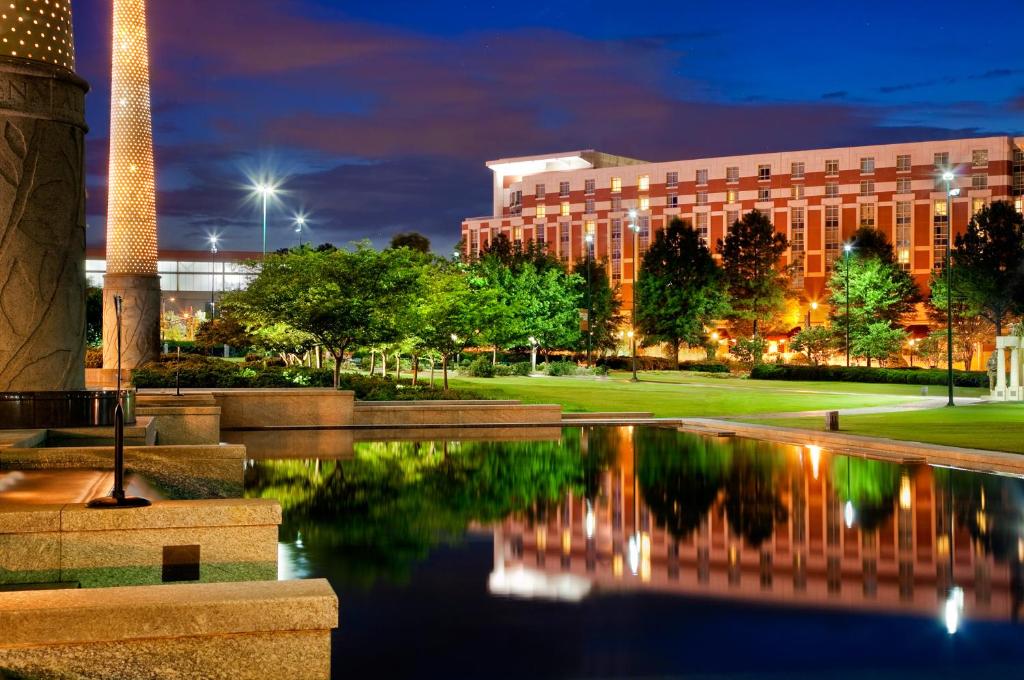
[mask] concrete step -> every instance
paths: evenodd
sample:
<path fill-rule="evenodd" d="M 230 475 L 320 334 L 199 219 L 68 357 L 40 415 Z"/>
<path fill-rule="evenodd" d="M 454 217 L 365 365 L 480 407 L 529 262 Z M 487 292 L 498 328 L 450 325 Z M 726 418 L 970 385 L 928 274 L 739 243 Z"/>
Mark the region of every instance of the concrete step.
<path fill-rule="evenodd" d="M 563 420 L 625 420 L 650 419 L 654 417 L 652 412 L 583 412 L 577 413 L 562 413 Z"/>

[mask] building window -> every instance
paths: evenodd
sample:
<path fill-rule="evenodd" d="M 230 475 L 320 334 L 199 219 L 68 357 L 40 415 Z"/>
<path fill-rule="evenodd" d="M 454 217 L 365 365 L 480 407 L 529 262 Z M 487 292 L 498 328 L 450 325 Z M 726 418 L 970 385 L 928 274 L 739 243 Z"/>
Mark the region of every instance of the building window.
<path fill-rule="evenodd" d="M 948 168 L 949 164 L 949 152 L 938 152 L 934 154 L 934 166 L 938 169 L 944 169 Z"/>
<path fill-rule="evenodd" d="M 840 229 L 839 206 L 831 205 L 825 207 L 824 227 L 825 237 L 825 260 L 827 269 L 831 269 L 839 253 L 840 241 Z"/>
<path fill-rule="evenodd" d="M 639 232 L 638 236 L 639 244 L 639 255 L 642 257 L 646 252 L 648 248 L 650 239 L 650 219 L 647 215 L 638 217 L 639 227 Z"/>
<path fill-rule="evenodd" d="M 649 191 L 650 185 L 650 180 L 649 175 L 641 175 L 638 179 L 638 191 Z"/>
<path fill-rule="evenodd" d="M 667 197 L 667 207 L 674 208 L 678 207 L 678 195 L 675 193 L 670 193 Z"/>
<path fill-rule="evenodd" d="M 972 166 L 976 168 L 988 168 L 988 149 L 976 149 L 972 151 Z"/>
<path fill-rule="evenodd" d="M 762 164 L 758 166 L 758 181 L 767 181 L 771 179 L 771 166 L 768 164 Z"/>
<path fill-rule="evenodd" d="M 612 177 L 610 182 L 611 192 L 614 193 L 620 193 L 622 189 L 622 184 L 621 177 Z"/>
<path fill-rule="evenodd" d="M 570 204 L 567 200 L 560 203 L 560 215 L 564 217 L 566 216 L 570 216 Z"/>
<path fill-rule="evenodd" d="M 476 230 L 470 230 L 469 251 L 470 259 L 474 259 L 477 257 L 479 249 L 479 232 Z"/>
<path fill-rule="evenodd" d="M 678 184 L 678 172 L 667 172 L 666 175 L 666 186 L 669 188 L 675 188 Z"/>
<path fill-rule="evenodd" d="M 986 198 L 973 198 L 972 203 L 972 214 L 976 214 L 983 210 L 986 205 Z"/>
<path fill-rule="evenodd" d="M 521 246 L 523 238 L 523 227 L 513 227 L 513 241 L 517 246 Z"/>
<path fill-rule="evenodd" d="M 791 188 L 791 198 L 798 200 L 804 198 L 804 193 L 805 189 L 803 184 L 794 184 Z"/>
<path fill-rule="evenodd" d="M 739 211 L 727 211 L 725 215 L 725 225 L 726 229 L 734 224 L 739 221 Z"/>
<path fill-rule="evenodd" d="M 972 175 L 972 189 L 985 189 L 989 186 L 987 182 L 988 178 L 987 174 L 979 174 L 981 173 Z"/>
<path fill-rule="evenodd" d="M 897 156 L 896 164 L 897 172 L 910 172 L 912 168 L 911 163 L 911 156 L 908 154 L 902 154 Z"/>
<path fill-rule="evenodd" d="M 587 220 L 584 224 L 584 233 L 592 236 L 596 235 L 596 222 L 593 220 Z"/>
<path fill-rule="evenodd" d="M 709 237 L 709 214 L 706 212 L 699 212 L 694 214 L 695 220 L 696 230 L 702 241 L 707 245 Z"/>
<path fill-rule="evenodd" d="M 863 228 L 869 228 L 874 229 L 876 225 L 876 205 L 868 203 L 862 203 L 859 211 L 860 215 L 859 226 Z"/>
<path fill-rule="evenodd" d="M 596 210 L 595 205 L 595 199 L 585 199 L 585 213 L 589 214 L 593 214 Z"/>
<path fill-rule="evenodd" d="M 895 232 L 895 244 L 897 260 L 903 270 L 910 270 L 910 264 L 912 220 L 912 203 L 908 201 L 900 201 L 896 203 Z"/>
<path fill-rule="evenodd" d="M 560 183 L 559 187 L 559 196 L 563 198 L 570 196 L 570 184 L 567 180 Z"/>
<path fill-rule="evenodd" d="M 860 196 L 869 196 L 874 195 L 874 180 L 860 180 Z"/>
<path fill-rule="evenodd" d="M 875 162 L 874 157 L 862 157 L 860 160 L 860 168 L 861 174 L 873 174 L 875 169 Z"/>
<path fill-rule="evenodd" d="M 933 260 L 935 269 L 940 270 L 944 268 L 944 263 L 949 232 L 948 229 L 949 224 L 946 201 L 944 198 L 933 202 Z"/>
<path fill-rule="evenodd" d="M 839 196 L 839 186 L 838 182 L 834 181 L 827 181 L 825 185 L 825 196 L 828 198 L 834 198 Z"/>
<path fill-rule="evenodd" d="M 619 217 L 611 220 L 611 224 L 610 228 L 611 234 L 611 249 L 612 281 L 620 281 L 622 269 L 621 265 L 622 253 L 622 221 Z"/>
<path fill-rule="evenodd" d="M 696 205 L 708 205 L 708 193 L 706 190 L 696 191 Z"/>
<path fill-rule="evenodd" d="M 611 199 L 611 212 L 619 212 L 622 210 L 621 197 L 617 196 Z"/>
<path fill-rule="evenodd" d="M 546 215 L 546 204 L 538 204 L 536 207 L 536 218 L 544 218 Z"/>
<path fill-rule="evenodd" d="M 559 241 L 561 258 L 564 262 L 569 259 L 570 249 L 570 223 L 566 222 L 561 222 L 559 225 Z"/>
<path fill-rule="evenodd" d="M 648 196 L 643 196 L 639 198 L 639 211 L 648 211 L 650 207 L 650 200 Z"/>
<path fill-rule="evenodd" d="M 770 188 L 766 187 L 758 187 L 758 201 L 767 201 L 771 200 L 771 192 Z"/>
<path fill-rule="evenodd" d="M 595 185 L 596 183 L 594 179 L 586 179 L 584 189 L 585 195 L 593 195 L 595 192 Z"/>
<path fill-rule="evenodd" d="M 839 171 L 839 162 L 836 158 L 836 160 L 825 160 L 825 172 L 826 176 L 834 176 L 838 175 Z"/>
<path fill-rule="evenodd" d="M 729 183 L 735 183 L 739 181 L 739 170 L 738 166 L 730 166 L 726 168 L 726 181 Z"/>
<path fill-rule="evenodd" d="M 535 187 L 535 195 L 536 199 L 541 200 L 545 198 L 545 184 L 537 184 Z"/>
<path fill-rule="evenodd" d="M 912 193 L 912 180 L 908 177 L 904 177 L 902 178 L 897 178 L 896 185 L 896 194 L 908 194 Z"/>
<path fill-rule="evenodd" d="M 546 228 L 542 225 L 538 225 L 535 229 L 535 235 L 534 240 L 539 244 L 543 246 L 546 240 L 545 231 L 546 233 Z"/>
<path fill-rule="evenodd" d="M 708 169 L 696 169 L 696 185 L 701 186 L 708 184 Z"/>
<path fill-rule="evenodd" d="M 805 176 L 805 162 L 791 162 L 791 179 L 803 179 Z"/>
<path fill-rule="evenodd" d="M 726 191 L 726 203 L 730 204 L 734 204 L 738 202 L 738 191 L 734 189 L 730 189 Z"/>
<path fill-rule="evenodd" d="M 805 207 L 791 207 L 790 212 L 790 244 L 792 257 L 793 271 L 792 284 L 794 288 L 803 288 L 804 272 L 805 230 L 806 223 L 805 218 Z"/>

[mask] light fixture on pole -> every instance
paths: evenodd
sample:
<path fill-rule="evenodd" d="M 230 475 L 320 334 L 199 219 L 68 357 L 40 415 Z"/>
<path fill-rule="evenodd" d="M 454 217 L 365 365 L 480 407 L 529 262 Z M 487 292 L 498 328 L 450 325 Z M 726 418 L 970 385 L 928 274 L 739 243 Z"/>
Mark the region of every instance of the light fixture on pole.
<path fill-rule="evenodd" d="M 592 283 L 591 274 L 593 266 L 593 252 L 594 236 L 593 232 L 588 231 L 584 238 L 587 248 L 586 266 L 587 270 L 587 316 L 586 320 L 587 346 L 587 365 L 591 366 L 592 350 L 592 329 L 591 325 L 592 321 Z"/>
<path fill-rule="evenodd" d="M 812 318 L 811 314 L 812 310 L 816 311 L 818 308 L 818 301 L 812 301 L 809 305 L 807 313 L 807 328 L 810 328 L 812 324 Z"/>
<path fill-rule="evenodd" d="M 947 406 L 954 407 L 953 356 L 952 303 L 953 295 L 951 261 L 952 224 L 952 197 L 960 195 L 960 188 L 953 186 L 955 175 L 951 170 L 947 170 L 941 175 L 946 185 L 946 238 L 945 267 L 947 294 L 947 367 L 948 401 Z"/>
<path fill-rule="evenodd" d="M 273 182 L 267 181 L 259 181 L 253 188 L 254 193 L 261 199 L 262 207 L 262 255 L 265 260 L 267 250 L 267 227 L 268 201 L 276 195 L 277 187 Z"/>
<path fill-rule="evenodd" d="M 850 255 L 852 248 L 852 244 L 844 244 L 845 260 L 845 286 L 846 308 L 846 366 L 850 367 L 850 326 L 851 322 L 850 313 Z"/>
<path fill-rule="evenodd" d="M 630 228 L 634 233 L 632 285 L 632 328 L 629 332 L 629 336 L 631 340 L 632 364 L 632 373 L 631 382 L 638 382 L 636 363 L 636 348 L 635 333 L 637 317 L 637 308 L 638 292 L 637 288 L 639 261 L 639 237 L 640 227 L 638 221 L 638 214 L 636 209 L 631 209 L 628 214 L 630 218 Z"/>
<path fill-rule="evenodd" d="M 299 249 L 301 250 L 302 246 L 302 232 L 306 225 L 306 217 L 302 214 L 297 214 L 294 219 L 294 230 L 297 236 Z"/>
<path fill-rule="evenodd" d="M 209 236 L 211 259 L 211 299 L 210 303 L 211 309 L 211 320 L 215 315 L 216 266 L 216 257 L 218 250 L 218 242 L 219 238 L 215 233 Z"/>

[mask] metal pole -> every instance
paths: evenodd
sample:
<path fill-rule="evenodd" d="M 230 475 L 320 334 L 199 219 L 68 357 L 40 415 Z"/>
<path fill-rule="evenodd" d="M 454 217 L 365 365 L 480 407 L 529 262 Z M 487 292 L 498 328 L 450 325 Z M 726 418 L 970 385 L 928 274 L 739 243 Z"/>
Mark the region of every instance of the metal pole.
<path fill-rule="evenodd" d="M 267 238 L 267 207 L 268 193 L 266 189 L 261 191 L 262 197 L 262 256 L 265 260 L 267 250 L 266 246 Z"/>
<path fill-rule="evenodd" d="M 952 307 L 952 299 L 953 295 L 952 284 L 951 257 L 952 225 L 952 198 L 950 180 L 946 179 L 947 235 L 947 239 L 945 259 L 947 291 L 947 369 L 948 391 L 948 407 L 954 406 L 953 354 Z"/>
<path fill-rule="evenodd" d="M 631 228 L 634 233 L 633 272 L 632 301 L 632 375 L 631 382 L 638 382 L 636 360 L 636 324 L 638 292 L 637 288 L 639 261 L 638 243 L 639 231 L 639 226 L 636 220 L 634 216 Z"/>
<path fill-rule="evenodd" d="M 591 272 L 593 264 L 592 253 L 592 244 L 588 239 L 587 244 L 587 339 L 587 365 L 590 366 L 592 361 L 592 299 Z"/>
<path fill-rule="evenodd" d="M 851 321 L 850 314 L 850 259 L 849 261 L 850 250 L 846 249 L 845 253 L 846 275 L 846 366 L 850 367 L 850 325 Z"/>

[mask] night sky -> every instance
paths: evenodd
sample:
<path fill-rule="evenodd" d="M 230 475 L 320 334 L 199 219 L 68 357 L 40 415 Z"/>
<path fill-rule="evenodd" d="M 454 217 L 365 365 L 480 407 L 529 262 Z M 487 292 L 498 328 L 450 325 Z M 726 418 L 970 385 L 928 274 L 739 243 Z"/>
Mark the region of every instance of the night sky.
<path fill-rule="evenodd" d="M 1016 31 L 1024 12 L 1021 0 L 988 0 L 984 3 L 861 1 L 751 2 L 665 3 L 595 2 L 346 2 L 327 0 L 150 0 L 150 27 L 160 240 L 163 248 L 199 248 L 210 232 L 219 232 L 225 249 L 259 250 L 258 209 L 247 197 L 247 176 L 272 173 L 283 180 L 282 202 L 271 208 L 269 242 L 274 248 L 295 243 L 292 214 L 308 211 L 314 241 L 341 244 L 366 237 L 383 244 L 397 231 L 418 230 L 430 236 L 438 253 L 451 252 L 461 219 L 490 211 L 490 174 L 483 164 L 492 158 L 588 148 L 651 160 L 992 134 L 1024 134 L 1024 54 Z M 111 0 L 74 0 L 79 73 L 93 85 L 88 104 L 89 245 L 101 245 L 104 239 L 109 105 Z"/>

